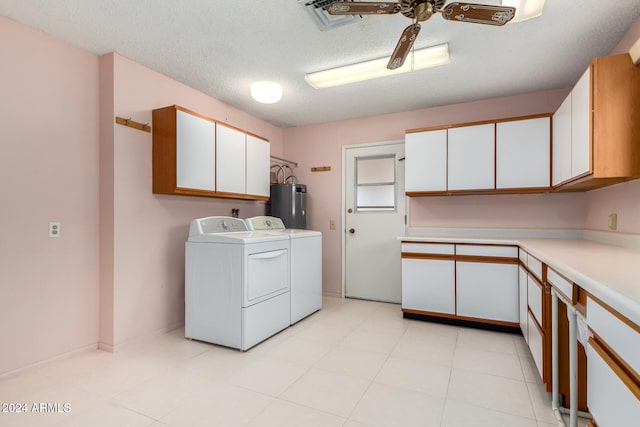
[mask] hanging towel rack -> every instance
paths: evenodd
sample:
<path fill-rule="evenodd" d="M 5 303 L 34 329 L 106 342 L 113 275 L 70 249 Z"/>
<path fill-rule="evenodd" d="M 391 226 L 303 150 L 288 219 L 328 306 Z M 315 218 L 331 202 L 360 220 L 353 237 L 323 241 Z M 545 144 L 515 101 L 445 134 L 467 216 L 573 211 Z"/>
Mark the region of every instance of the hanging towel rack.
<path fill-rule="evenodd" d="M 148 123 L 145 124 L 131 120 L 131 118 L 127 119 L 120 117 L 116 116 L 115 121 L 118 124 L 130 127 L 147 132 L 151 132 L 151 128 Z"/>

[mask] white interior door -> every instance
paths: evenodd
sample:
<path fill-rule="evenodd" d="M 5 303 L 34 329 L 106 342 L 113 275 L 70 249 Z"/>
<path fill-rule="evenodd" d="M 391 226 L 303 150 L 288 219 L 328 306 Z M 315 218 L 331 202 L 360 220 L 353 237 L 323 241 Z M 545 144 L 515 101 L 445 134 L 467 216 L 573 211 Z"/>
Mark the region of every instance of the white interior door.
<path fill-rule="evenodd" d="M 345 297 L 356 298 L 397 303 L 401 302 L 401 269 L 400 244 L 396 238 L 405 233 L 404 145 L 403 142 L 372 146 L 345 148 L 345 186 L 344 190 L 345 226 Z"/>

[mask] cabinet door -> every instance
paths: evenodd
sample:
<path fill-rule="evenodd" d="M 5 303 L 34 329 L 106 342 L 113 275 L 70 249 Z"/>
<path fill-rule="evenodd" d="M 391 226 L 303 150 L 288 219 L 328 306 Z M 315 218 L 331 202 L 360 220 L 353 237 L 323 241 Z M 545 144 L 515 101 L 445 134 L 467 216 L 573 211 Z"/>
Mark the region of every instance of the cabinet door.
<path fill-rule="evenodd" d="M 571 92 L 553 115 L 552 162 L 552 184 L 555 186 L 571 178 L 572 177 L 571 166 L 571 160 L 572 156 L 571 149 L 571 141 L 572 123 L 571 119 L 572 97 Z"/>
<path fill-rule="evenodd" d="M 571 123 L 572 144 L 571 155 L 572 159 L 571 166 L 571 176 L 575 177 L 591 170 L 591 152 L 590 129 L 590 119 L 591 115 L 590 96 L 591 89 L 590 80 L 590 68 L 583 75 L 572 90 Z"/>
<path fill-rule="evenodd" d="M 176 186 L 182 188 L 215 191 L 215 123 L 176 109 Z"/>
<path fill-rule="evenodd" d="M 246 135 L 246 193 L 251 195 L 270 196 L 270 178 L 269 174 L 270 160 L 270 146 L 269 142 L 251 135 Z"/>
<path fill-rule="evenodd" d="M 402 262 L 402 307 L 404 308 L 436 313 L 455 314 L 455 283 L 454 260 L 408 259 L 404 258 Z"/>
<path fill-rule="evenodd" d="M 528 273 L 524 268 L 520 266 L 518 275 L 519 287 L 519 315 L 520 327 L 526 342 L 528 342 L 528 323 L 527 319 L 528 309 L 528 302 L 527 298 L 528 294 Z"/>
<path fill-rule="evenodd" d="M 549 117 L 505 122 L 496 123 L 496 188 L 527 188 L 550 187 L 550 141 L 551 133 Z"/>
<path fill-rule="evenodd" d="M 235 129 L 219 124 L 216 125 L 216 190 L 220 192 L 225 192 L 242 194 L 246 193 L 245 159 L 246 142 L 245 133 Z"/>
<path fill-rule="evenodd" d="M 587 397 L 589 410 L 600 427 L 617 426 L 628 426 L 637 425 L 640 418 L 640 400 L 636 397 L 638 392 L 638 386 L 629 378 L 621 367 L 615 364 L 607 353 L 598 343 L 591 339 L 587 348 Z M 621 376 L 626 378 L 626 382 Z"/>
<path fill-rule="evenodd" d="M 519 323 L 518 266 L 514 264 L 506 264 L 471 262 L 456 262 L 456 314 L 461 316 L 502 321 L 515 323 Z"/>
<path fill-rule="evenodd" d="M 446 191 L 447 187 L 447 130 L 438 130 L 414 133 L 410 133 L 405 136 L 405 191 L 412 192 Z"/>
<path fill-rule="evenodd" d="M 489 124 L 448 129 L 448 190 L 464 190 L 491 189 L 495 188 L 495 124 Z"/>
<path fill-rule="evenodd" d="M 527 342 L 539 374 L 542 380 L 544 377 L 544 334 L 539 328 L 537 324 L 530 314 L 528 314 L 528 338 Z"/>

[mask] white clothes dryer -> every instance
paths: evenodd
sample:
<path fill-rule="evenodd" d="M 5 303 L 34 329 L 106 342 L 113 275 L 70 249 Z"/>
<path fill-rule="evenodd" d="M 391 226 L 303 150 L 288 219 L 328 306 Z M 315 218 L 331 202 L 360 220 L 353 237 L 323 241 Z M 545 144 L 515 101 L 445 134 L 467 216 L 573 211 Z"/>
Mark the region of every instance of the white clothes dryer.
<path fill-rule="evenodd" d="M 246 219 L 249 228 L 255 231 L 287 236 L 290 241 L 290 275 L 291 325 L 322 308 L 322 233 L 317 231 L 302 229 L 286 229 L 281 218 L 266 216 L 259 216 Z"/>
<path fill-rule="evenodd" d="M 241 219 L 229 217 L 210 217 L 192 220 L 189 236 L 185 249 L 185 337 L 239 349 L 246 350 L 282 330 L 290 326 L 289 263 L 289 240 L 286 236 L 253 231 L 249 231 L 245 222 Z"/>

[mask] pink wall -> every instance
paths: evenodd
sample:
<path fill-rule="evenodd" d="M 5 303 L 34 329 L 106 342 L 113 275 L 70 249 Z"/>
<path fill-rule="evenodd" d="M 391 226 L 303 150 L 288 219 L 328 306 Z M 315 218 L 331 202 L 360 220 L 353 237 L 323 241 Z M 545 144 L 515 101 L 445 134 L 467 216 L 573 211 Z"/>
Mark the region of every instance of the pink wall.
<path fill-rule="evenodd" d="M 586 193 L 586 204 L 587 208 L 585 229 L 602 230 L 608 231 L 608 215 L 612 213 L 618 213 L 618 232 L 640 234 L 640 180 L 596 190 Z M 630 48 L 640 37 L 640 18 L 632 26 L 610 54 L 618 54 L 627 52 Z"/>
<path fill-rule="evenodd" d="M 96 56 L 0 16 L 0 50 L 3 55 L 0 71 L 0 91 L 4 101 L 0 106 L 0 175 L 3 179 L 1 222 L 5 227 L 0 246 L 0 375 L 68 353 L 100 345 L 108 348 L 183 324 L 184 245 L 191 219 L 209 215 L 229 215 L 232 207 L 239 207 L 244 217 L 264 212 L 264 203 L 155 195 L 151 193 L 151 134 L 113 124 L 116 115 L 151 123 L 151 109 L 176 103 L 268 138 L 274 155 L 283 155 L 283 130 L 271 125 L 117 55 Z M 47 237 L 48 221 L 61 221 L 63 234 L 55 240 Z"/>
<path fill-rule="evenodd" d="M 535 228 L 548 229 L 582 229 L 585 221 L 585 212 L 584 194 L 576 193 L 566 194 L 499 195 L 458 196 L 422 198 L 413 202 L 411 213 L 412 218 L 411 225 L 415 227 L 456 228 L 508 228 L 531 229 Z"/>
<path fill-rule="evenodd" d="M 98 232 L 99 149 L 98 116 L 99 107 L 98 60 L 96 56 L 62 43 L 39 32 L 0 16 L 0 51 L 3 55 L 0 70 L 0 122 L 0 177 L 2 181 L 0 219 L 3 229 L 0 244 L 0 374 L 66 353 L 97 345 L 99 292 L 98 281 L 99 255 Z M 48 238 L 48 221 L 61 221 L 61 236 L 55 239 Z"/>
<path fill-rule="evenodd" d="M 341 189 L 342 147 L 346 145 L 385 141 L 403 140 L 406 129 L 551 112 L 555 111 L 568 92 L 568 88 L 434 108 L 285 130 L 284 156 L 301 164 L 295 171 L 299 181 L 308 185 L 310 202 L 309 211 L 309 227 L 323 232 L 323 290 L 326 294 L 341 295 Z M 542 196 L 476 196 L 433 198 L 413 198 L 410 205 L 412 226 L 434 226 L 487 228 L 504 226 L 523 228 L 541 227 L 548 228 L 582 228 L 584 221 L 584 195 L 555 194 Z M 310 173 L 310 168 L 316 166 L 331 166 L 331 172 Z M 333 218 L 338 224 L 336 231 L 329 231 L 329 222 Z M 471 215 L 466 208 L 472 203 L 478 215 Z M 538 202 L 544 203 L 544 208 L 539 207 Z"/>
<path fill-rule="evenodd" d="M 176 104 L 216 119 L 226 119 L 232 125 L 268 138 L 274 155 L 282 155 L 282 130 L 228 106 L 193 89 L 116 54 L 109 54 L 101 58 L 102 71 L 112 74 L 113 108 L 109 110 L 111 100 L 103 98 L 103 109 L 111 112 L 104 114 L 105 126 L 112 129 L 113 139 L 106 134 L 100 144 L 113 151 L 113 161 L 108 157 L 103 160 L 103 179 L 112 181 L 113 193 L 100 211 L 107 231 L 100 242 L 105 252 L 113 251 L 112 280 L 106 275 L 102 278 L 101 287 L 104 293 L 111 293 L 113 301 L 102 299 L 102 312 L 112 313 L 111 327 L 103 326 L 104 335 L 100 337 L 101 346 L 108 348 L 150 334 L 171 329 L 184 324 L 184 246 L 190 221 L 195 218 L 213 215 L 231 215 L 231 208 L 239 208 L 242 217 L 264 214 L 264 203 L 258 202 L 159 195 L 151 194 L 152 180 L 151 160 L 152 138 L 151 134 L 114 124 L 114 116 L 129 117 L 143 123 L 152 123 L 151 113 L 153 109 Z"/>

